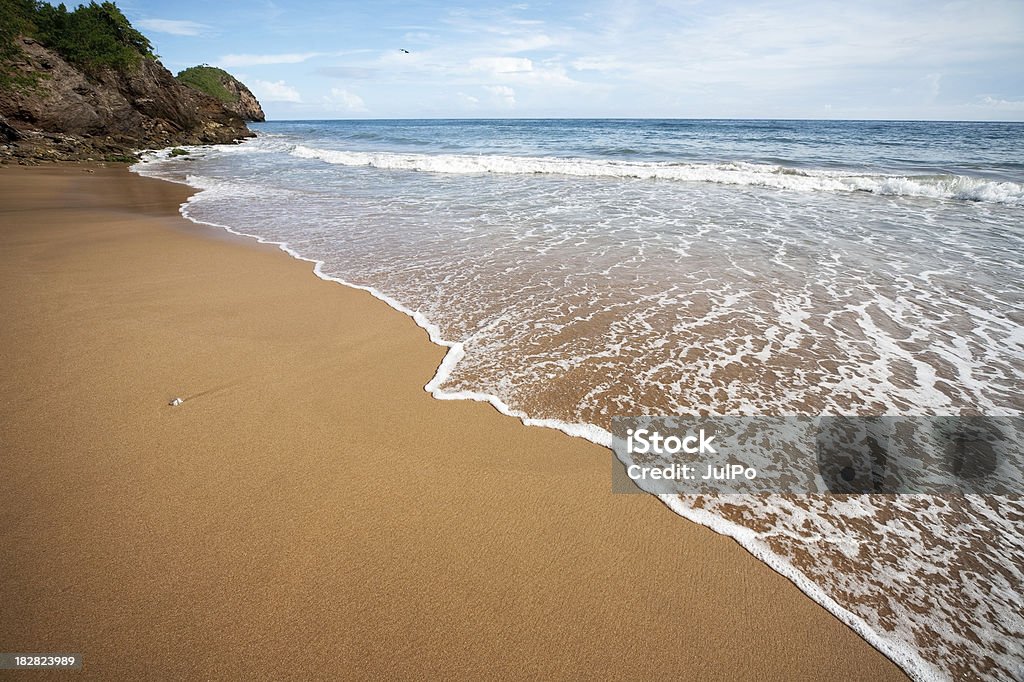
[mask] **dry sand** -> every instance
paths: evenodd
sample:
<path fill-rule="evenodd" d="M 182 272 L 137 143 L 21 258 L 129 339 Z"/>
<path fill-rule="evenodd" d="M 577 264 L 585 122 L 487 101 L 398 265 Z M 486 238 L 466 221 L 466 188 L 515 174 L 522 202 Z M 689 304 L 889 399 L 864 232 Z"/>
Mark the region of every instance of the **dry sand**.
<path fill-rule="evenodd" d="M 0 168 L 0 651 L 58 651 L 83 653 L 86 671 L 102 678 L 575 677 L 721 679 L 898 679 L 903 674 L 866 642 L 731 540 L 679 518 L 652 497 L 610 494 L 610 452 L 553 431 L 526 427 L 481 403 L 435 401 L 423 389 L 443 355 L 409 319 L 366 294 L 314 278 L 311 267 L 273 248 L 184 221 L 175 211 L 189 189 L 131 175 L 125 169 Z"/>

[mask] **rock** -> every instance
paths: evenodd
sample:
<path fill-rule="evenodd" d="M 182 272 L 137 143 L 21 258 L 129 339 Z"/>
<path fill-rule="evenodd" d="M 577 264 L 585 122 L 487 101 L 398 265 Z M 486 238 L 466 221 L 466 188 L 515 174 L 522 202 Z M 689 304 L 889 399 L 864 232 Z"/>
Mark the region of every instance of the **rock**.
<path fill-rule="evenodd" d="M 265 121 L 265 116 L 259 103 L 251 91 L 237 79 L 222 69 L 204 64 L 181 71 L 176 77 L 178 81 L 198 91 L 220 100 L 225 108 L 247 121 Z"/>
<path fill-rule="evenodd" d="M 16 141 L 22 138 L 22 136 L 20 132 L 9 124 L 4 116 L 0 115 L 0 139 L 10 142 Z"/>
<path fill-rule="evenodd" d="M 253 136 L 239 112 L 229 109 L 220 100 L 179 83 L 156 59 L 142 58 L 136 66 L 121 69 L 103 68 L 87 74 L 35 40 L 23 38 L 18 41 L 22 54 L 7 64 L 24 75 L 37 78 L 33 87 L 0 89 L 0 141 L 14 141 L 32 157 L 59 160 L 75 160 L 93 157 L 128 156 L 138 149 L 176 145 L 228 143 Z M 51 134 L 49 138 L 28 133 Z M 245 96 L 240 88 L 239 101 Z"/>
<path fill-rule="evenodd" d="M 235 83 L 240 86 L 239 95 L 239 101 L 234 110 L 237 113 L 246 121 L 261 122 L 265 121 L 265 115 L 259 102 L 250 90 L 242 84 L 236 80 Z"/>

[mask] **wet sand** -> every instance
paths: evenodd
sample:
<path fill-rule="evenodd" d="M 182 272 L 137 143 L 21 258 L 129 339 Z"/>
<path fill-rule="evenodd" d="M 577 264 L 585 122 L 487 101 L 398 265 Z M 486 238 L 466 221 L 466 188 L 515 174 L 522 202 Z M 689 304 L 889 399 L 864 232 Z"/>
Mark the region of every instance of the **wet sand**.
<path fill-rule="evenodd" d="M 444 355 L 412 321 L 368 294 L 314 278 L 310 266 L 271 247 L 188 222 L 176 213 L 189 188 L 130 175 L 124 168 L 0 168 L 0 559 L 0 652 L 81 652 L 87 673 L 106 678 L 465 677 L 756 679 L 906 679 L 898 668 L 792 585 L 728 539 L 676 516 L 652 497 L 610 494 L 610 452 L 554 431 L 527 427 L 481 403 L 434 401 L 422 388 Z"/>

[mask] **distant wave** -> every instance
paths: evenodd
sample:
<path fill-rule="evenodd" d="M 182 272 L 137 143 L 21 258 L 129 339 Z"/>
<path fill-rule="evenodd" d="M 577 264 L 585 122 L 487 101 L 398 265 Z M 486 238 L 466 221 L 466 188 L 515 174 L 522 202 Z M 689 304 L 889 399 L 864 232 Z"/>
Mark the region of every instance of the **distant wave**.
<path fill-rule="evenodd" d="M 524 157 L 499 155 L 429 154 L 329 150 L 297 145 L 290 152 L 293 156 L 347 166 L 367 166 L 384 169 L 460 174 L 492 173 L 497 174 L 552 174 L 585 177 L 603 177 L 700 182 L 808 191 L 865 192 L 873 194 L 959 200 L 1024 206 L 1024 185 L 1012 182 L 1000 182 L 957 175 L 906 176 L 875 174 L 851 174 L 840 171 L 802 170 L 783 166 L 737 162 L 721 163 L 681 163 L 628 161 L 578 158 Z"/>

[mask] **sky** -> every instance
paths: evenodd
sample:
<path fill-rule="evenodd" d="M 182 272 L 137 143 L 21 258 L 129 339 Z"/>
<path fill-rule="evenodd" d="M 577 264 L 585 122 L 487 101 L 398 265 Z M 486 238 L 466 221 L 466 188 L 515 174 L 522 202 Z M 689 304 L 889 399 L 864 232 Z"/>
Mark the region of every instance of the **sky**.
<path fill-rule="evenodd" d="M 915 1 L 738 0 L 495 2 L 454 3 L 415 0 L 362 2 L 258 0 L 127 0 L 118 3 L 135 26 L 151 39 L 164 65 L 173 72 L 204 62 L 228 70 L 253 90 L 270 119 L 409 118 L 730 118 L 1024 120 L 1024 0 Z"/>

